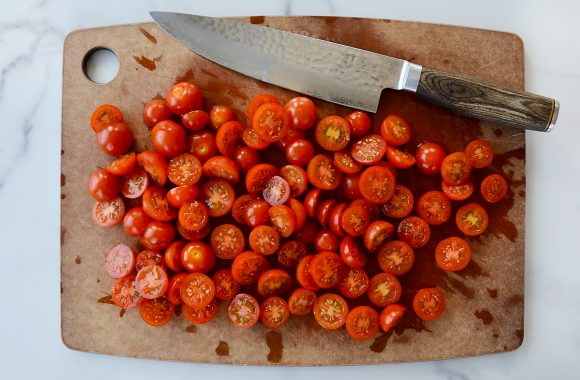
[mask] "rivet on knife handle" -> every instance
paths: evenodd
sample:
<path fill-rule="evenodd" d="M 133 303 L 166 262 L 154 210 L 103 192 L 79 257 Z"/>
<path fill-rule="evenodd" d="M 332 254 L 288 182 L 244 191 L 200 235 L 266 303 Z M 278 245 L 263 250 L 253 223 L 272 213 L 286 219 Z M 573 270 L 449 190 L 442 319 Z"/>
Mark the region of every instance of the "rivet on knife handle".
<path fill-rule="evenodd" d="M 458 113 L 475 118 L 496 122 L 518 128 L 546 132 L 551 131 L 555 125 L 558 114 L 559 104 L 556 100 L 533 94 L 499 87 L 489 83 L 465 76 L 423 67 L 416 92 L 419 96 L 433 103 L 450 109 Z"/>

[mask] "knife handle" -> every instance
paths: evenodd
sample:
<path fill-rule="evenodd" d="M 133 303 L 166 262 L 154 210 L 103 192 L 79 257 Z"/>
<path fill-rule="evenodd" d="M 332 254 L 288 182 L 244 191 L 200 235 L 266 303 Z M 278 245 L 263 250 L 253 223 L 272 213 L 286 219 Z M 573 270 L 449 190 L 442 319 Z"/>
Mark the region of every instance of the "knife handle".
<path fill-rule="evenodd" d="M 420 76 L 418 86 L 416 91 L 417 95 L 433 103 L 452 110 L 461 114 L 479 119 L 486 120 L 524 129 L 545 132 L 551 131 L 555 125 L 558 114 L 559 104 L 556 100 L 522 91 L 518 91 L 500 87 L 474 78 L 423 67 Z"/>

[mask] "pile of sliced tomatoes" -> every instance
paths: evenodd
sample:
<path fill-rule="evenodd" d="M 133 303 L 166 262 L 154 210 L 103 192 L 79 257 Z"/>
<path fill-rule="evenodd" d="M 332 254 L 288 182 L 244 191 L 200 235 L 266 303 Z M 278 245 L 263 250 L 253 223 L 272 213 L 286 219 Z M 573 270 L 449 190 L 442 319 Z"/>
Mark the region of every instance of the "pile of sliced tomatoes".
<path fill-rule="evenodd" d="M 170 321 L 181 303 L 184 317 L 194 324 L 208 323 L 216 316 L 219 300 L 228 302 L 227 315 L 234 325 L 248 329 L 259 321 L 271 329 L 284 325 L 292 315 L 301 316 L 312 313 L 322 327 L 332 330 L 344 327 L 355 340 L 374 338 L 380 328 L 388 332 L 403 316 L 409 306 L 423 321 L 439 318 L 446 308 L 445 295 L 437 288 L 419 289 L 410 306 L 398 304 L 402 291 L 398 277 L 413 269 L 414 250 L 428 244 L 432 229 L 453 217 L 453 201 L 466 201 L 475 190 L 469 173 L 492 164 L 493 148 L 484 140 L 471 141 L 463 152 L 447 153 L 435 142 L 421 143 L 413 156 L 400 147 L 410 141 L 411 129 L 405 120 L 395 114 L 386 117 L 374 135 L 368 115 L 357 110 L 343 117 L 331 114 L 319 120 L 315 104 L 309 98 L 295 97 L 282 106 L 278 98 L 265 93 L 254 98 L 247 107 L 249 127 L 236 119 L 232 109 L 218 104 L 205 113 L 200 88 L 186 82 L 173 85 L 165 99 L 153 99 L 144 106 L 143 120 L 151 129 L 152 151 L 132 152 L 133 135 L 120 110 L 111 104 L 98 107 L 90 120 L 100 148 L 117 159 L 90 176 L 89 191 L 96 201 L 92 210 L 95 223 L 106 228 L 120 223 L 129 236 L 138 238 L 143 250 L 137 254 L 121 243 L 109 251 L 105 264 L 108 274 L 115 279 L 112 292 L 113 302 L 123 309 L 138 307 L 144 322 L 157 327 Z M 444 271 L 458 271 L 468 266 L 472 253 L 467 239 L 452 235 L 438 243 L 432 258 Z M 455 211 L 455 224 L 468 237 L 484 233 L 488 225 L 488 215 L 481 205 L 469 202 Z M 441 175 L 441 187 L 419 195 L 397 181 L 397 172 L 415 167 L 426 176 Z M 509 188 L 503 176 L 494 173 L 482 180 L 480 190 L 486 202 L 495 203 L 505 198 Z M 357 308 L 348 306 L 356 298 Z"/>

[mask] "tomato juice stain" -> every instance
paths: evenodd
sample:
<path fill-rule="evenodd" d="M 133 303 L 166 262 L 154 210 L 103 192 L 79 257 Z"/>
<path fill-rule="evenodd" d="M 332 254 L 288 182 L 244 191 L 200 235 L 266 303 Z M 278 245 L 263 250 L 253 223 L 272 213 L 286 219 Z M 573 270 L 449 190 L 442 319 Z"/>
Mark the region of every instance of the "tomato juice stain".
<path fill-rule="evenodd" d="M 523 341 L 524 334 L 524 330 L 522 329 L 517 329 L 514 333 L 514 334 L 520 343 Z"/>
<path fill-rule="evenodd" d="M 194 78 L 194 74 L 192 69 L 188 69 L 181 77 L 177 77 L 175 80 L 175 83 L 186 82 L 193 82 Z"/>
<path fill-rule="evenodd" d="M 64 245 L 65 241 L 65 238 L 66 230 L 63 226 L 61 229 L 60 240 L 61 245 Z"/>
<path fill-rule="evenodd" d="M 151 42 L 155 44 L 157 43 L 157 39 L 149 32 L 142 26 L 140 26 L 139 29 L 141 33 L 142 34 Z"/>
<path fill-rule="evenodd" d="M 111 295 L 107 295 L 102 297 L 97 300 L 97 303 L 110 304 L 115 305 L 114 301 L 113 300 Z"/>
<path fill-rule="evenodd" d="M 378 336 L 377 336 L 373 342 L 369 347 L 370 350 L 376 353 L 379 353 L 383 352 L 386 347 L 387 343 L 389 339 L 392 335 L 393 331 L 389 329 L 389 331 Z"/>
<path fill-rule="evenodd" d="M 227 342 L 220 340 L 218 345 L 215 350 L 216 354 L 219 356 L 229 356 L 229 346 Z"/>
<path fill-rule="evenodd" d="M 187 326 L 185 330 L 186 332 L 191 333 L 195 333 L 197 332 L 197 328 L 196 326 L 192 324 L 192 325 Z"/>
<path fill-rule="evenodd" d="M 182 304 L 177 304 L 179 305 L 175 305 L 174 314 L 177 316 L 181 316 L 183 308 Z"/>
<path fill-rule="evenodd" d="M 65 175 L 61 173 L 61 187 L 64 187 L 66 184 L 66 177 Z"/>
<path fill-rule="evenodd" d="M 270 331 L 266 333 L 266 343 L 269 349 L 269 352 L 267 356 L 267 360 L 273 363 L 278 363 L 281 361 L 284 347 L 282 341 L 282 334 L 274 331 Z"/>
<path fill-rule="evenodd" d="M 523 304 L 524 299 L 522 295 L 516 294 L 517 295 L 510 296 L 506 302 L 507 306 L 512 307 L 518 306 L 522 304 Z"/>
<path fill-rule="evenodd" d="M 496 299 L 498 295 L 498 291 L 497 289 L 493 289 L 487 288 L 486 289 L 490 298 L 495 299 Z"/>
<path fill-rule="evenodd" d="M 484 310 L 477 310 L 473 313 L 477 318 L 481 320 L 484 325 L 490 325 L 493 321 L 493 317 L 491 313 L 487 310 L 483 309 Z"/>
<path fill-rule="evenodd" d="M 263 24 L 265 20 L 265 16 L 251 16 L 250 19 L 250 23 L 253 24 Z"/>
<path fill-rule="evenodd" d="M 125 314 L 127 310 L 126 309 L 122 309 L 122 307 L 119 314 L 119 317 L 122 318 Z"/>
<path fill-rule="evenodd" d="M 77 256 L 75 259 L 75 264 L 81 264 L 81 260 L 80 256 Z"/>
<path fill-rule="evenodd" d="M 61 200 L 63 200 L 67 197 L 66 196 L 63 192 L 61 195 Z"/>
<path fill-rule="evenodd" d="M 136 62 L 145 68 L 150 71 L 154 71 L 156 68 L 156 62 L 158 62 L 161 60 L 162 56 L 156 57 L 152 59 L 144 56 L 142 55 L 141 57 L 135 56 L 133 56 Z"/>

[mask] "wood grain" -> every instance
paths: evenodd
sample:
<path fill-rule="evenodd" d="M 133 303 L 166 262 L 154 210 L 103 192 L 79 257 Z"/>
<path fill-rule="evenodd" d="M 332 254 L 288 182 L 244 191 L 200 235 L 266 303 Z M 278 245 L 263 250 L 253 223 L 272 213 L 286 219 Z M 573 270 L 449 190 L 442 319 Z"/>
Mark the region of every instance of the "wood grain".
<path fill-rule="evenodd" d="M 508 125 L 518 128 L 543 132 L 547 131 L 554 115 L 555 100 L 526 92 L 502 88 L 484 81 L 461 75 L 423 67 L 417 91 L 417 95 L 436 104 L 450 109 L 458 113 L 475 118 Z"/>

